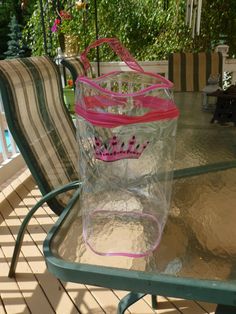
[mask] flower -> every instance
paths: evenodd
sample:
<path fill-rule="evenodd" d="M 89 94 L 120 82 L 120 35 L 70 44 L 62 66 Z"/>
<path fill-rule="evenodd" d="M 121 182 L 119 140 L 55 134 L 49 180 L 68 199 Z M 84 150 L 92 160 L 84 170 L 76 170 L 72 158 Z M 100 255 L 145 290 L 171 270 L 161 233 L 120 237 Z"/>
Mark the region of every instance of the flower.
<path fill-rule="evenodd" d="M 73 80 L 70 78 L 68 78 L 67 81 L 67 85 L 64 87 L 67 88 L 73 89 L 74 87 Z"/>
<path fill-rule="evenodd" d="M 61 19 L 66 20 L 71 20 L 72 18 L 71 14 L 69 12 L 65 11 L 61 10 L 63 11 L 60 11 L 60 15 Z"/>
<path fill-rule="evenodd" d="M 72 35 L 70 34 L 76 35 L 78 31 L 78 24 L 82 22 L 83 16 L 82 14 L 85 9 L 87 9 L 87 3 L 83 1 L 75 1 L 75 3 L 64 9 L 59 11 L 59 13 L 57 10 L 57 15 L 51 28 L 52 33 L 59 32 L 65 34 Z"/>
<path fill-rule="evenodd" d="M 59 27 L 63 27 L 63 23 L 64 21 L 68 21 L 72 20 L 72 17 L 70 13 L 66 11 L 62 10 L 61 10 L 59 14 L 59 17 L 61 18 L 56 18 L 54 21 L 54 23 L 51 29 L 52 32 L 57 32 L 59 29 Z"/>
<path fill-rule="evenodd" d="M 57 32 L 58 28 L 59 24 L 60 26 L 61 20 L 57 18 L 54 20 L 54 23 L 52 27 L 51 28 L 52 33 L 53 32 Z"/>

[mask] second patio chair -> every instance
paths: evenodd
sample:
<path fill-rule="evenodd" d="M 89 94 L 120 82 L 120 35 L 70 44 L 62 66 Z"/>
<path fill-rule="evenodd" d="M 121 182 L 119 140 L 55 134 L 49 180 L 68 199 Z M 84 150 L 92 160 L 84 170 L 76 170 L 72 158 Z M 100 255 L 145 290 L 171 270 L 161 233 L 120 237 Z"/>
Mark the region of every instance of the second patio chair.
<path fill-rule="evenodd" d="M 220 85 L 222 85 L 222 53 L 206 52 L 193 53 L 174 53 L 169 55 L 168 66 L 168 77 L 174 84 L 174 91 L 179 92 L 194 92 L 201 91 L 205 87 L 210 76 L 219 75 L 220 79 Z"/>
<path fill-rule="evenodd" d="M 73 191 L 81 185 L 78 180 L 79 176 L 77 170 L 77 145 L 74 124 L 64 104 L 60 75 L 57 66 L 47 57 L 30 57 L 32 58 L 12 59 L 0 61 L 0 88 L 5 112 L 8 125 L 17 145 L 43 196 L 41 200 L 29 211 L 22 224 L 18 234 L 9 273 L 10 278 L 14 275 L 23 238 L 29 221 L 38 208 L 47 202 L 51 209 L 58 215 L 62 212 L 64 208 L 72 207 L 78 197 L 79 191 Z"/>
<path fill-rule="evenodd" d="M 74 85 L 76 80 L 79 75 L 85 75 L 91 77 L 92 77 L 93 73 L 92 67 L 91 69 L 90 67 L 89 71 L 85 72 L 83 65 L 81 62 L 79 57 L 68 57 L 62 59 L 61 64 L 70 71 Z"/>

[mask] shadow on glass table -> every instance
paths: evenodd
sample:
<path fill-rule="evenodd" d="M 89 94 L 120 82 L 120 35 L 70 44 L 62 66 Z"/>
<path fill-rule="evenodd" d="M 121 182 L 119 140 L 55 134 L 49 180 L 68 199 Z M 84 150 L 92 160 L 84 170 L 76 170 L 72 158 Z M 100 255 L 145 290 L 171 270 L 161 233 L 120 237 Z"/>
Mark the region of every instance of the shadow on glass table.
<path fill-rule="evenodd" d="M 82 219 L 78 200 L 71 210 L 64 211 L 48 235 L 44 243 L 44 253 L 49 271 L 62 280 L 94 285 L 115 289 L 131 291 L 121 302 L 118 309 L 118 313 L 123 313 L 127 307 L 146 294 L 152 294 L 153 306 L 159 308 L 154 295 L 163 295 L 210 302 L 221 304 L 217 307 L 216 314 L 227 314 L 236 313 L 236 274 L 235 270 L 236 254 L 236 230 L 235 226 L 236 216 L 235 206 L 236 202 L 236 150 L 236 128 L 230 125 L 226 127 L 210 123 L 211 117 L 209 113 L 201 111 L 201 94 L 188 93 L 187 95 L 177 94 L 175 99 L 180 111 L 180 118 L 178 126 L 172 204 L 161 242 L 155 251 L 147 257 L 137 258 L 106 256 L 97 255 L 87 248 L 83 240 L 82 231 Z M 128 233 L 121 236 L 128 238 Z"/>

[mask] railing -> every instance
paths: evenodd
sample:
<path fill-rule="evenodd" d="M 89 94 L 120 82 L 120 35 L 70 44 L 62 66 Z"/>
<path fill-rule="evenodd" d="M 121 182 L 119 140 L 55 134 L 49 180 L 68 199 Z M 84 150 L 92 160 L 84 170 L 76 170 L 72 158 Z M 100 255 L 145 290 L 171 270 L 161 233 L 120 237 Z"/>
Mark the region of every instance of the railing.
<path fill-rule="evenodd" d="M 25 165 L 21 156 L 18 152 L 15 143 L 8 130 L 3 108 L 1 96 L 0 92 L 0 185 L 11 176 L 19 170 Z M 145 71 L 159 73 L 168 78 L 168 61 L 146 61 L 144 62 L 139 62 Z M 123 62 L 100 62 L 100 73 L 105 74 L 115 70 L 127 70 L 127 65 Z M 230 72 L 232 77 L 231 84 L 236 84 L 236 59 L 228 59 L 224 58 L 224 62 L 223 64 L 225 72 Z M 97 68 L 96 63 L 93 64 L 95 72 Z"/>
<path fill-rule="evenodd" d="M 168 78 L 168 61 L 164 60 L 160 61 L 149 61 L 139 62 L 139 63 L 143 68 L 144 70 L 148 72 L 152 72 L 161 74 L 167 78 Z M 100 62 L 100 71 L 102 74 L 106 74 L 112 71 L 121 70 L 127 70 L 127 65 L 123 62 Z M 223 72 L 229 72 L 231 76 L 231 84 L 236 84 L 236 59 L 228 59 L 224 57 L 223 62 Z M 92 63 L 93 67 L 97 73 L 97 67 L 96 63 Z"/>
<path fill-rule="evenodd" d="M 16 144 L 10 132 L 9 131 L 7 123 L 5 117 L 2 100 L 0 93 L 0 186 L 9 179 L 13 176 L 21 169 L 25 166 L 25 164 L 23 159 L 16 146 Z"/>
<path fill-rule="evenodd" d="M 168 62 L 167 60 L 163 60 L 161 61 L 147 61 L 139 62 L 139 63 L 143 69 L 147 72 L 151 72 L 158 73 L 166 77 L 167 79 L 168 75 Z M 123 62 L 101 62 L 99 63 L 100 67 L 100 70 L 101 74 L 106 74 L 112 71 L 127 71 L 127 65 Z M 96 63 L 92 63 L 92 65 L 95 70 L 96 73 L 97 71 L 97 67 Z"/>

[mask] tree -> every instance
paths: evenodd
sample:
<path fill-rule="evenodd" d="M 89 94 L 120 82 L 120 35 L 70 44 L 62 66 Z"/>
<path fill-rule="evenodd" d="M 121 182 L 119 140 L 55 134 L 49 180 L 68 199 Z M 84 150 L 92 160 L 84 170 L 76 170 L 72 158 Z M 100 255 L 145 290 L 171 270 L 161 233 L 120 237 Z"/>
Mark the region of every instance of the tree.
<path fill-rule="evenodd" d="M 186 5 L 186 0 L 97 0 L 99 32 L 99 37 L 117 37 L 131 52 L 138 60 L 158 60 L 167 58 L 168 54 L 175 51 L 209 51 L 214 49 L 217 44 L 227 43 L 230 47 L 230 56 L 236 55 L 236 39 L 235 35 L 236 19 L 236 0 L 203 0 L 201 28 L 200 35 L 192 39 L 192 32 L 185 23 Z M 81 51 L 90 43 L 95 40 L 95 19 L 94 15 L 95 9 L 93 0 L 83 0 L 88 2 L 88 9 L 84 19 L 73 25 L 77 31 L 80 38 Z M 29 22 L 27 27 L 28 31 L 28 43 L 32 42 L 33 54 L 43 54 L 42 29 L 38 4 L 36 4 L 36 9 Z M 55 1 L 48 2 L 44 0 L 44 5 L 48 44 L 51 48 L 50 53 L 55 54 L 58 44 L 58 35 L 51 37 L 50 30 L 57 15 L 52 5 Z M 101 60 L 107 61 L 115 59 L 114 53 L 106 46 L 100 49 Z M 70 3 L 66 0 L 60 0 L 59 4 Z M 95 57 L 95 53 L 90 54 L 91 60 Z"/>
<path fill-rule="evenodd" d="M 200 36 L 196 37 L 194 41 L 194 49 L 201 50 L 211 50 L 217 45 L 221 44 L 225 44 L 229 45 L 229 52 L 230 56 L 236 56 L 236 35 L 235 31 L 236 27 L 236 0 L 204 0 L 203 3 L 201 25 L 201 32 Z"/>
<path fill-rule="evenodd" d="M 7 50 L 7 41 L 9 40 L 8 36 L 9 28 L 8 30 L 8 25 L 10 21 L 11 13 L 13 12 L 15 13 L 17 9 L 16 1 L 8 0 L 5 1 L 4 0 L 0 6 L 0 51 L 0 59 L 3 58 L 4 58 L 3 52 Z"/>
<path fill-rule="evenodd" d="M 24 57 L 26 53 L 26 48 L 22 42 L 22 35 L 16 18 L 15 15 L 11 18 L 11 20 L 9 24 L 10 32 L 9 36 L 11 39 L 7 42 L 8 48 L 8 50 L 3 54 L 6 55 L 8 59 L 9 58 L 20 57 Z"/>
<path fill-rule="evenodd" d="M 0 6 L 0 59 L 5 58 L 4 54 L 3 54 L 7 49 L 7 42 L 9 39 L 8 35 L 9 31 L 9 29 L 8 25 L 10 22 L 12 15 L 15 15 L 17 20 L 20 25 L 24 26 L 32 14 L 33 8 L 34 5 L 37 0 L 24 1 L 24 6 L 22 5 L 23 1 L 24 0 L 2 0 Z"/>

